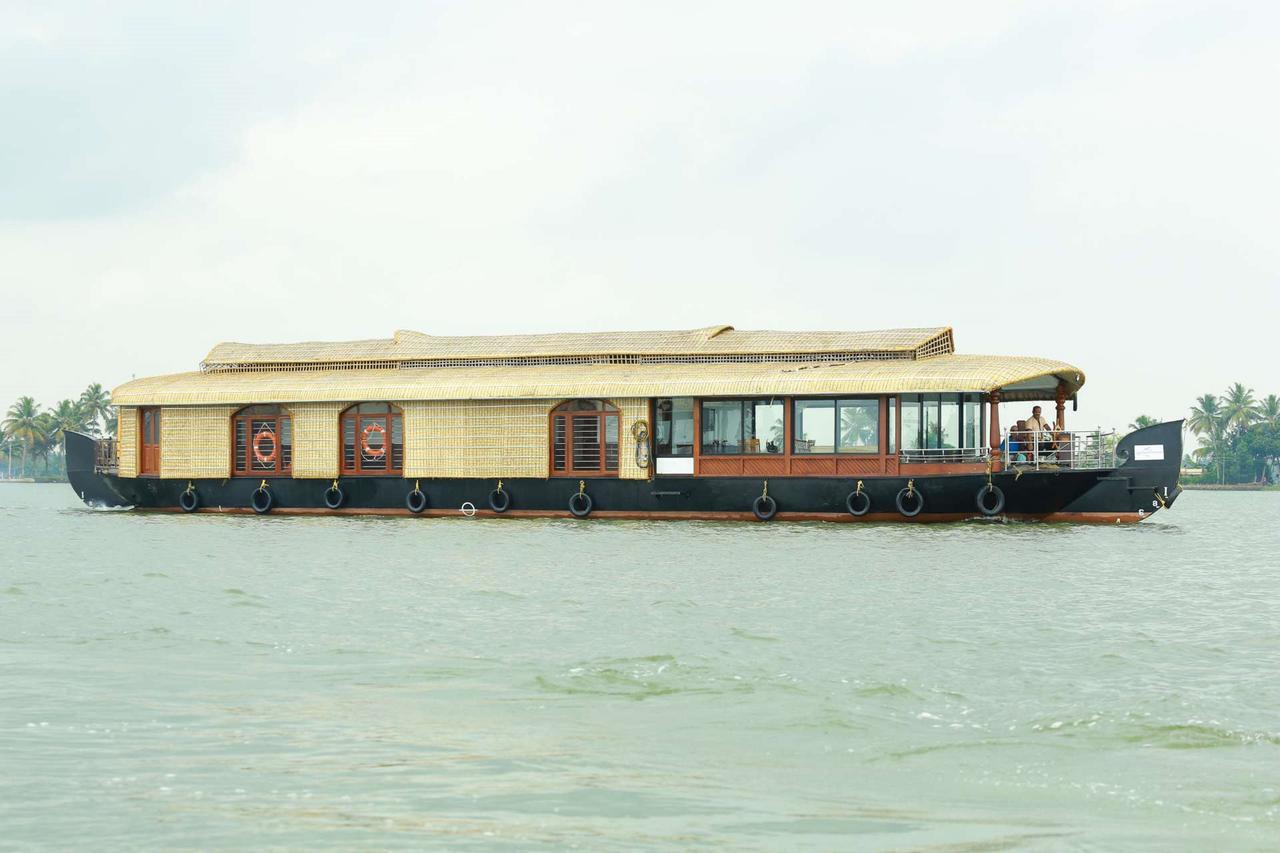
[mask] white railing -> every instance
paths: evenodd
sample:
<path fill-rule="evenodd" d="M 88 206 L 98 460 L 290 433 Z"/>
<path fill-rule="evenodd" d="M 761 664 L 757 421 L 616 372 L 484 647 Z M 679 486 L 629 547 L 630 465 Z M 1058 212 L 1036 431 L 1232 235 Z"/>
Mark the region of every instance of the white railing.
<path fill-rule="evenodd" d="M 980 463 L 987 461 L 991 455 L 990 449 L 985 447 L 977 448 L 942 448 L 903 449 L 899 455 L 900 462 L 907 463 Z"/>
<path fill-rule="evenodd" d="M 1116 467 L 1115 453 L 1116 437 L 1114 432 L 1088 431 L 1062 431 L 1016 432 L 1008 429 L 1001 444 L 1000 457 L 1005 468 L 1050 468 L 1095 469 Z M 985 463 L 992 458 L 992 450 L 986 447 L 966 448 L 933 448 L 904 449 L 899 452 L 899 461 L 903 463 Z"/>
<path fill-rule="evenodd" d="M 1115 467 L 1116 433 L 1097 431 L 1021 431 L 1007 430 L 1002 444 L 1001 458 L 1006 467 L 1039 469 L 1045 467 L 1080 469 L 1098 469 Z"/>

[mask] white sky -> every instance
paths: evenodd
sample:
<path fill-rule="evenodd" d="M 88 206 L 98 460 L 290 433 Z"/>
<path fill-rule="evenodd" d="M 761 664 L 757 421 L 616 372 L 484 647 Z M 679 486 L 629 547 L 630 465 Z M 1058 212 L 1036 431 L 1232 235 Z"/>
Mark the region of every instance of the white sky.
<path fill-rule="evenodd" d="M 193 369 L 214 342 L 387 337 L 395 328 L 454 333 L 701 327 L 811 329 L 954 325 L 960 351 L 1054 356 L 1081 366 L 1089 376 L 1074 425 L 1125 425 L 1139 413 L 1179 418 L 1196 395 L 1241 380 L 1263 394 L 1280 391 L 1275 353 L 1280 265 L 1280 4 L 1227 2 L 1114 2 L 1094 3 L 467 3 L 388 5 L 284 4 L 97 4 L 51 12 L 46 3 L 0 5 L 0 403 L 29 392 L 46 405 L 91 383 Z"/>

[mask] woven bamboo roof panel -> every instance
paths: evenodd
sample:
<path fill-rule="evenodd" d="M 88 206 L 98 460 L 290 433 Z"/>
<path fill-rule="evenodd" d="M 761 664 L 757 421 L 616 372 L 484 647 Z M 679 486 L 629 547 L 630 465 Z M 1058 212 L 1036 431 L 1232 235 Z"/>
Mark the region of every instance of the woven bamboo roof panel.
<path fill-rule="evenodd" d="M 433 336 L 413 331 L 397 331 L 392 338 L 341 342 L 309 342 L 277 344 L 218 343 L 206 356 L 202 366 L 207 370 L 227 370 L 319 364 L 392 366 L 412 362 L 468 362 L 502 359 L 531 359 L 682 356 L 754 356 L 822 354 L 869 354 L 879 357 L 924 358 L 954 352 L 952 329 L 946 327 L 873 331 L 739 331 L 730 326 L 715 326 L 697 330 L 542 334 L 499 336 Z"/>
<path fill-rule="evenodd" d="M 112 391 L 117 405 L 192 405 L 395 400 L 494 400 L 698 396 L 883 394 L 921 392 L 986 392 L 1017 385 L 1004 399 L 1046 399 L 1061 379 L 1071 395 L 1084 384 L 1083 372 L 1069 364 L 1049 359 L 948 354 L 922 360 L 898 360 L 792 363 L 680 364 L 629 365 L 619 364 L 363 369 L 327 369 L 261 372 L 196 372 L 145 378 L 129 382 Z"/>

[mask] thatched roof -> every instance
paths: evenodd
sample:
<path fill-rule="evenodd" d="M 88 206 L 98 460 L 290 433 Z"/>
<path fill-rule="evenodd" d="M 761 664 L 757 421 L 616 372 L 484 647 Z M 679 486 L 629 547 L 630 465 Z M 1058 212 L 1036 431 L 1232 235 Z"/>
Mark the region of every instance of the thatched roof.
<path fill-rule="evenodd" d="M 197 372 L 137 379 L 114 390 L 113 401 L 120 405 L 178 405 L 435 400 L 611 398 L 670 396 L 819 395 L 931 392 L 987 392 L 1001 388 L 1005 400 L 1050 399 L 1060 379 L 1073 395 L 1085 381 L 1082 371 L 1071 365 L 1049 359 L 947 354 L 929 358 L 761 363 L 551 364 L 544 365 L 301 369 Z"/>
<path fill-rule="evenodd" d="M 481 363 L 494 360 L 605 359 L 612 356 L 655 357 L 688 357 L 855 356 L 878 358 L 925 358 L 955 351 L 950 327 L 874 331 L 830 332 L 739 331 L 725 325 L 693 330 L 634 332 L 567 333 L 499 336 L 433 336 L 411 331 L 397 331 L 392 338 L 344 342 L 311 342 L 280 344 L 219 343 L 204 358 L 204 370 L 267 369 L 326 364 L 346 366 L 373 365 L 437 366 L 452 362 Z"/>

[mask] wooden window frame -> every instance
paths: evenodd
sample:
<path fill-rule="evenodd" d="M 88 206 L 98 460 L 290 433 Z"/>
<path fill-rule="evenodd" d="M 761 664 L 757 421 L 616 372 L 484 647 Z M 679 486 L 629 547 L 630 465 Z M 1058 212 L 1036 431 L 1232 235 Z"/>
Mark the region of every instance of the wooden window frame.
<path fill-rule="evenodd" d="M 591 477 L 597 478 L 606 477 L 616 478 L 620 475 L 622 447 L 621 410 L 609 400 L 592 399 L 588 401 L 600 404 L 604 408 L 593 411 L 575 411 L 564 408 L 581 400 L 568 400 L 557 405 L 548 413 L 548 471 L 550 477 L 578 478 Z M 599 467 L 594 469 L 574 468 L 573 435 L 573 420 L 596 418 L 599 441 Z M 617 444 L 618 448 L 616 464 L 613 470 L 607 469 L 608 444 L 607 439 L 607 418 L 615 419 L 618 437 Z M 565 470 L 556 470 L 555 463 L 556 437 L 556 421 L 564 418 Z"/>
<path fill-rule="evenodd" d="M 338 420 L 338 469 L 343 476 L 387 476 L 402 477 L 404 473 L 404 460 L 407 435 L 404 430 L 403 409 L 391 403 L 367 402 L 351 405 L 341 413 Z M 361 420 L 383 418 L 387 464 L 385 468 L 365 469 L 362 464 L 361 439 Z M 346 460 L 345 432 L 348 421 L 353 423 L 354 448 L 353 465 L 349 467 Z M 395 421 L 399 421 L 401 438 L 400 449 L 400 467 L 392 467 L 395 460 L 395 448 L 392 439 Z M 378 405 L 387 407 L 387 412 L 358 412 L 361 405 Z"/>
<path fill-rule="evenodd" d="M 294 447 L 291 439 L 289 446 L 289 461 L 285 462 L 284 445 L 280 438 L 283 432 L 282 422 L 288 421 L 292 438 L 292 413 L 286 408 L 281 406 L 279 412 L 272 414 L 254 414 L 246 413 L 257 405 L 242 408 L 232 415 L 230 427 L 231 437 L 231 477 L 269 477 L 290 476 L 292 472 L 292 459 Z M 276 438 L 276 457 L 271 470 L 255 469 L 253 454 L 253 421 L 266 421 L 273 420 L 272 430 Z M 237 469 L 237 427 L 241 422 L 245 423 L 245 470 Z"/>

